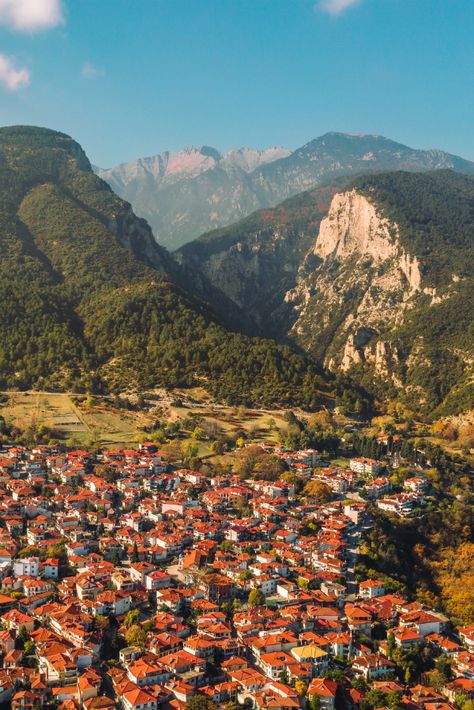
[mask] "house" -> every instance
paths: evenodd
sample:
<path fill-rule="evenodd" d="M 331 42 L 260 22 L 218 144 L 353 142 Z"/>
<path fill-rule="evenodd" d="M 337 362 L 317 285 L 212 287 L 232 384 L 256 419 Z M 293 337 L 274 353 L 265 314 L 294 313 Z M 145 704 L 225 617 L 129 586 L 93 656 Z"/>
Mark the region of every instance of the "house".
<path fill-rule="evenodd" d="M 385 588 L 383 582 L 378 581 L 369 579 L 364 581 L 359 584 L 359 596 L 365 599 L 371 599 L 385 594 Z"/>
<path fill-rule="evenodd" d="M 372 614 L 368 611 L 360 606 L 352 604 L 346 604 L 345 607 L 347 622 L 350 631 L 368 636 L 371 636 L 372 622 Z"/>
<path fill-rule="evenodd" d="M 41 566 L 43 575 L 47 579 L 52 579 L 56 580 L 59 576 L 59 559 L 55 558 L 49 558 L 43 562 Z"/>
<path fill-rule="evenodd" d="M 459 677 L 448 683 L 443 687 L 442 691 L 451 703 L 455 703 L 457 697 L 469 699 L 474 699 L 474 680 L 462 677 Z"/>
<path fill-rule="evenodd" d="M 260 655 L 257 661 L 257 665 L 259 665 L 266 676 L 274 680 L 279 679 L 282 673 L 286 672 L 288 664 L 292 664 L 293 660 L 292 656 L 282 650 L 277 652 L 265 653 Z"/>
<path fill-rule="evenodd" d="M 364 676 L 366 680 L 370 680 L 384 676 L 394 672 L 396 665 L 389 660 L 376 655 L 376 654 L 369 653 L 360 655 L 353 661 L 352 666 L 353 670 Z"/>
<path fill-rule="evenodd" d="M 161 570 L 155 569 L 144 574 L 145 588 L 149 591 L 154 591 L 158 589 L 164 589 L 171 586 L 171 576 L 165 572 Z"/>
<path fill-rule="evenodd" d="M 378 473 L 383 467 L 380 461 L 378 461 L 368 458 L 361 457 L 351 459 L 349 463 L 350 469 L 356 473 L 362 475 L 373 475 Z"/>
<path fill-rule="evenodd" d="M 310 661 L 314 670 L 314 674 L 320 674 L 327 670 L 329 663 L 329 654 L 321 648 L 315 644 L 309 644 L 295 647 L 291 649 L 292 656 L 299 662 Z"/>
<path fill-rule="evenodd" d="M 221 574 L 216 573 L 207 576 L 200 586 L 204 589 L 206 597 L 209 600 L 220 604 L 232 600 L 234 593 L 234 582 L 229 578 Z"/>
<path fill-rule="evenodd" d="M 440 634 L 448 625 L 448 619 L 443 615 L 430 611 L 428 612 L 423 609 L 416 609 L 402 614 L 400 618 L 400 627 L 414 627 L 422 637 L 426 636 L 430 634 Z"/>
<path fill-rule="evenodd" d="M 24 576 L 37 577 L 39 576 L 40 568 L 40 559 L 37 557 L 30 557 L 28 558 L 18 559 L 14 561 L 13 566 L 13 573 L 15 577 L 20 577 Z"/>
<path fill-rule="evenodd" d="M 124 710 L 157 710 L 157 700 L 153 695 L 140 687 L 136 686 L 127 690 L 126 690 L 119 696 Z"/>
<path fill-rule="evenodd" d="M 328 679 L 320 678 L 314 678 L 308 686 L 307 694 L 310 699 L 316 694 L 319 698 L 322 710 L 334 710 L 336 697 L 338 686 L 336 682 Z"/>
<path fill-rule="evenodd" d="M 414 646 L 423 644 L 424 640 L 423 636 L 419 632 L 414 629 L 408 628 L 399 628 L 392 631 L 396 645 L 404 649 Z"/>
<path fill-rule="evenodd" d="M 159 662 L 158 658 L 154 658 L 152 653 L 148 653 L 134 661 L 127 667 L 127 674 L 131 681 L 140 687 L 150 685 L 163 684 L 170 679 L 171 675 L 170 671 L 163 665 Z"/>

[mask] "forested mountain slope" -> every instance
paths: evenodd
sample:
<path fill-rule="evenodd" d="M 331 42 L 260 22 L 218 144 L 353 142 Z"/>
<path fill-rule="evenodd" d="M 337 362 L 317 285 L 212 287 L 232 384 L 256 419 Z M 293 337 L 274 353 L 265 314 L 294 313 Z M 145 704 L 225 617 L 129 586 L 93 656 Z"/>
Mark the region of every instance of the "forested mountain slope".
<path fill-rule="evenodd" d="M 204 382 L 215 395 L 233 401 L 298 403 L 314 407 L 326 382 L 317 368 L 287 347 L 226 331 L 214 309 L 183 287 L 185 280 L 193 287 L 194 281 L 165 250 L 155 244 L 148 225 L 134 216 L 129 204 L 117 197 L 93 171 L 81 147 L 66 135 L 45 129 L 21 126 L 0 129 L 0 385 L 4 387 L 58 387 L 74 389 L 122 389 L 128 386 L 183 385 Z"/>
<path fill-rule="evenodd" d="M 200 270 L 261 325 L 262 332 L 294 342 L 331 370 L 349 373 L 380 398 L 402 393 L 415 406 L 425 411 L 452 412 L 474 406 L 473 364 L 474 360 L 474 178 L 446 170 L 427 173 L 394 172 L 367 175 L 300 195 L 271 210 L 258 212 L 233 226 L 207 234 L 178 251 L 179 259 Z"/>

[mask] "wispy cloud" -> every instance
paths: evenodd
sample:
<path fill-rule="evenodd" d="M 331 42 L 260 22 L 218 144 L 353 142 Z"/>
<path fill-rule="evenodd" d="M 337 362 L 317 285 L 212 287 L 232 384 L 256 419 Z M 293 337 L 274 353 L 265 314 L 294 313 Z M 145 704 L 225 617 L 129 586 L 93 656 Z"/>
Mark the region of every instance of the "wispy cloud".
<path fill-rule="evenodd" d="M 357 5 L 362 0 L 318 0 L 320 1 L 316 4 L 316 8 L 329 14 L 334 16 L 338 16 L 351 7 Z"/>
<path fill-rule="evenodd" d="M 85 62 L 81 69 L 81 76 L 87 79 L 92 79 L 102 77 L 105 73 L 103 69 L 97 67 L 90 62 Z"/>
<path fill-rule="evenodd" d="M 28 86 L 30 82 L 30 73 L 28 69 L 24 68 L 17 68 L 11 58 L 0 53 L 0 86 L 9 91 L 13 92 Z"/>
<path fill-rule="evenodd" d="M 52 28 L 57 26 L 63 23 L 64 19 L 62 8 L 62 0 L 0 0 L 0 25 L 3 25 L 14 31 L 31 33 Z"/>

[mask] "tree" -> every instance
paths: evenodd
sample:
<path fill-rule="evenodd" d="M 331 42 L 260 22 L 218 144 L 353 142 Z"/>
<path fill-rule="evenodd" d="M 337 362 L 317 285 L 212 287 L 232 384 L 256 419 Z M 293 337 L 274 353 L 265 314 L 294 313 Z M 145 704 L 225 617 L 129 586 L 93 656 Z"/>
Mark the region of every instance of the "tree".
<path fill-rule="evenodd" d="M 125 635 L 125 639 L 128 646 L 136 646 L 140 648 L 144 648 L 146 642 L 147 634 L 145 630 L 141 626 L 137 625 L 132 625 Z"/>
<path fill-rule="evenodd" d="M 133 548 L 130 559 L 132 563 L 135 563 L 139 561 L 139 555 L 137 543 L 135 540 L 133 547 Z"/>
<path fill-rule="evenodd" d="M 373 688 L 369 690 L 364 700 L 361 704 L 361 708 L 365 707 L 368 708 L 378 708 L 386 705 L 387 697 L 385 693 L 379 689 Z"/>
<path fill-rule="evenodd" d="M 333 497 L 333 493 L 327 484 L 321 481 L 317 480 L 312 480 L 307 483 L 304 488 L 304 493 L 308 496 L 315 499 L 316 502 L 322 504 L 329 501 Z"/>
<path fill-rule="evenodd" d="M 450 680 L 452 676 L 451 664 L 447 656 L 443 654 L 437 659 L 436 664 L 436 669 L 443 677 L 445 682 Z"/>
<path fill-rule="evenodd" d="M 131 628 L 133 626 L 138 624 L 139 622 L 139 614 L 137 609 L 133 609 L 128 612 L 127 613 L 124 620 L 124 624 L 127 628 Z"/>
<path fill-rule="evenodd" d="M 21 625 L 18 630 L 18 632 L 16 638 L 16 644 L 17 648 L 22 649 L 24 648 L 25 644 L 30 638 L 25 626 Z"/>
<path fill-rule="evenodd" d="M 257 588 L 250 590 L 248 601 L 250 606 L 255 607 L 263 605 L 265 602 L 265 596 L 261 590 Z"/>
<path fill-rule="evenodd" d="M 181 446 L 181 454 L 182 460 L 188 463 L 197 457 L 198 451 L 198 446 L 195 441 L 189 440 L 190 441 L 183 442 Z"/>
<path fill-rule="evenodd" d="M 280 674 L 279 679 L 282 684 L 288 685 L 289 683 L 289 678 L 287 670 L 285 668 Z"/>
<path fill-rule="evenodd" d="M 298 695 L 303 697 L 306 693 L 308 687 L 307 683 L 301 680 L 296 680 L 295 685 L 295 689 Z"/>
<path fill-rule="evenodd" d="M 35 644 L 33 640 L 30 639 L 25 642 L 23 650 L 23 654 L 26 656 L 35 654 L 36 650 Z"/>
<path fill-rule="evenodd" d="M 320 698 L 318 694 L 313 694 L 310 699 L 309 704 L 310 710 L 321 710 L 321 703 Z"/>
<path fill-rule="evenodd" d="M 100 615 L 95 616 L 94 621 L 95 628 L 102 631 L 108 626 L 109 622 L 107 616 L 99 614 Z"/>
<path fill-rule="evenodd" d="M 18 555 L 19 558 L 27 558 L 32 556 L 39 557 L 40 555 L 40 549 L 36 547 L 32 546 L 26 546 L 25 548 L 21 549 Z"/>
<path fill-rule="evenodd" d="M 187 701 L 185 706 L 185 710 L 217 710 L 217 705 L 212 699 L 200 694 L 195 694 L 191 699 Z"/>
<path fill-rule="evenodd" d="M 387 704 L 390 710 L 401 710 L 402 706 L 402 702 L 401 699 L 400 694 L 395 691 L 389 691 L 387 694 Z"/>
<path fill-rule="evenodd" d="M 48 546 L 46 552 L 46 556 L 49 558 L 57 558 L 64 562 L 67 560 L 67 556 L 65 542 L 59 542 Z"/>
<path fill-rule="evenodd" d="M 257 479 L 266 480 L 278 480 L 281 474 L 287 467 L 285 463 L 277 457 L 264 451 L 259 445 L 251 445 L 244 448 L 239 449 L 236 453 L 235 467 L 238 474 L 243 478 L 251 476 Z"/>
<path fill-rule="evenodd" d="M 395 638 L 393 632 L 389 632 L 387 636 L 387 654 L 389 659 L 392 659 L 393 654 L 396 646 L 395 645 Z"/>
<path fill-rule="evenodd" d="M 352 687 L 361 692 L 365 692 L 367 688 L 367 684 L 365 680 L 362 676 L 357 676 L 353 679 L 352 683 Z"/>

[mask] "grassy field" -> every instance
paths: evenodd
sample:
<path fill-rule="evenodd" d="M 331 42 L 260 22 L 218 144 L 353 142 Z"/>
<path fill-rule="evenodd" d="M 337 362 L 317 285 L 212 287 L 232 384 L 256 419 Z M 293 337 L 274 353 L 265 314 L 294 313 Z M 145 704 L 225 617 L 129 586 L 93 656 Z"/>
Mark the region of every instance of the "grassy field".
<path fill-rule="evenodd" d="M 219 435 L 234 436 L 243 431 L 257 442 L 277 442 L 280 432 L 287 427 L 283 410 L 249 409 L 241 407 L 229 407 L 212 402 L 203 388 L 197 388 L 187 391 L 176 391 L 171 395 L 161 392 L 154 393 L 153 399 L 148 400 L 145 411 L 131 411 L 115 407 L 106 399 L 97 397 L 77 404 L 73 395 L 65 393 L 23 392 L 7 392 L 8 401 L 0 407 L 0 413 L 10 425 L 22 430 L 43 425 L 51 429 L 55 436 L 72 445 L 87 445 L 97 443 L 103 446 L 133 446 L 139 437 L 143 437 L 143 429 L 158 418 L 163 422 L 173 422 L 195 416 L 210 433 L 208 440 L 198 442 L 199 457 L 223 460 L 213 454 L 210 444 L 212 439 Z M 182 432 L 185 439 L 188 433 Z"/>
<path fill-rule="evenodd" d="M 77 406 L 70 395 L 61 393 L 18 392 L 20 393 L 8 393 L 8 402 L 0 408 L 0 412 L 9 425 L 24 430 L 31 426 L 45 425 L 62 439 L 79 444 L 85 444 L 97 441 L 104 445 L 129 445 L 134 443 L 141 428 L 149 423 L 150 417 L 140 412 L 130 412 L 113 408 L 108 404 L 98 401 L 89 407 Z"/>

